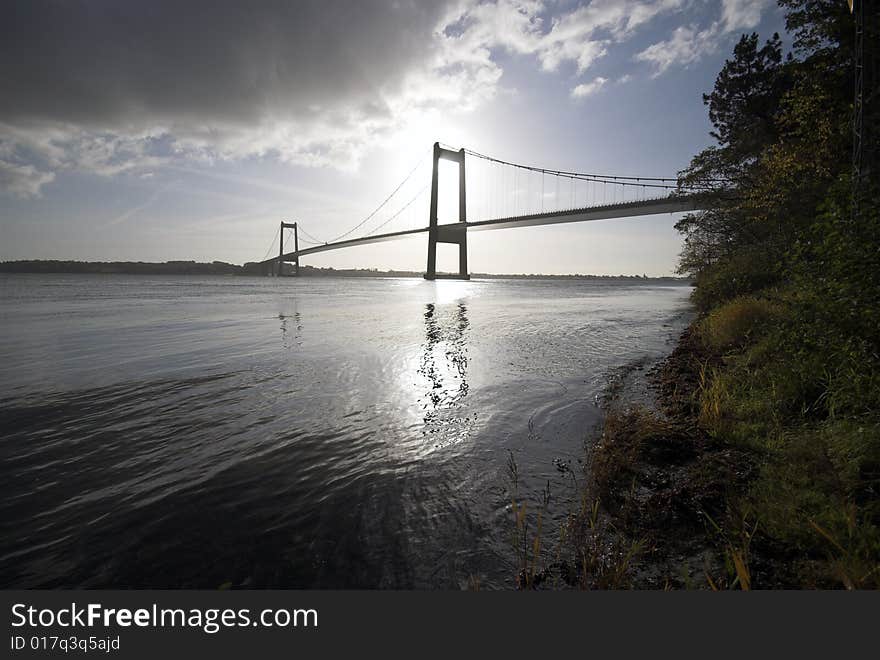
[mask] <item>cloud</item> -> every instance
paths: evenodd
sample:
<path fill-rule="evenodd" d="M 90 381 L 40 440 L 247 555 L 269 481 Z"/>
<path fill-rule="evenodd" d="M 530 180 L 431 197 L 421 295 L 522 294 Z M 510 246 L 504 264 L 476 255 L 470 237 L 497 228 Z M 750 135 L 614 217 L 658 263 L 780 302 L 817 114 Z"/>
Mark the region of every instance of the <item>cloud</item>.
<path fill-rule="evenodd" d="M 755 28 L 760 22 L 763 11 L 771 5 L 771 0 L 722 0 L 722 16 L 721 20 L 723 33 L 732 32 L 740 30 L 750 30 Z"/>
<path fill-rule="evenodd" d="M 41 187 L 45 184 L 51 182 L 55 177 L 54 173 L 48 172 L 42 172 L 30 165 L 20 165 L 0 160 L 0 190 L 17 197 L 26 198 L 40 197 Z"/>
<path fill-rule="evenodd" d="M 370 134 L 393 123 L 395 107 L 408 99 L 403 92 L 413 76 L 435 67 L 441 54 L 433 35 L 443 10 L 439 3 L 387 2 L 330 3 L 266 1 L 253 6 L 242 2 L 175 2 L 156 0 L 147 5 L 97 0 L 56 4 L 37 0 L 3 5 L 0 32 L 0 120 L 27 136 L 23 146 L 45 157 L 110 176 L 150 159 L 186 154 L 210 159 L 274 153 L 284 160 L 314 164 L 335 162 Z M 438 88 L 477 81 L 466 79 L 473 69 L 465 66 L 458 72 L 433 71 Z M 50 153 L 49 146 L 57 146 L 64 155 Z M 50 141 L 34 137 L 52 132 Z"/>
<path fill-rule="evenodd" d="M 705 55 L 715 51 L 717 46 L 716 42 L 719 32 L 717 22 L 705 30 L 699 30 L 693 26 L 682 26 L 676 29 L 668 40 L 653 44 L 639 53 L 635 57 L 636 61 L 649 62 L 655 66 L 654 77 L 659 76 L 674 65 L 681 66 L 686 66 L 700 59 Z"/>
<path fill-rule="evenodd" d="M 574 63 L 578 73 L 583 73 L 597 60 L 606 54 L 611 44 L 622 42 L 631 36 L 636 29 L 659 15 L 682 9 L 685 0 L 594 0 L 553 18 L 549 23 L 541 16 L 546 10 L 545 5 L 535 0 L 498 0 L 493 3 L 461 3 L 452 11 L 449 22 L 462 47 L 474 49 L 502 48 L 512 53 L 536 56 L 545 71 L 554 71 L 566 63 Z"/>
<path fill-rule="evenodd" d="M 634 60 L 653 64 L 655 69 L 653 76 L 657 77 L 673 66 L 687 66 L 717 51 L 723 37 L 734 32 L 753 29 L 759 24 L 763 11 L 771 4 L 769 0 L 721 0 L 721 17 L 702 30 L 693 25 L 681 26 L 675 29 L 669 39 L 651 45 L 635 55 Z"/>
<path fill-rule="evenodd" d="M 601 89 L 607 81 L 607 79 L 602 77 L 596 77 L 594 80 L 588 83 L 578 85 L 571 90 L 571 96 L 574 98 L 583 98 L 593 94 Z"/>
<path fill-rule="evenodd" d="M 553 27 L 544 39 L 539 50 L 539 56 L 545 69 L 555 70 L 560 63 L 569 60 L 576 62 L 579 74 L 583 72 L 596 60 L 606 54 L 608 44 L 625 40 L 640 26 L 661 14 L 675 11 L 681 8 L 684 0 L 595 0 L 589 4 L 582 6 L 554 21 Z"/>
<path fill-rule="evenodd" d="M 435 0 L 365 0 L 353 2 L 266 0 L 255 4 L 229 0 L 122 2 L 113 0 L 29 1 L 2 4 L 0 21 L 0 155 L 10 163 L 29 163 L 35 171 L 8 177 L 10 182 L 64 170 L 86 171 L 104 176 L 145 173 L 172 163 L 265 157 L 307 166 L 358 167 L 360 156 L 387 137 L 426 117 L 474 111 L 498 95 L 503 73 L 498 52 L 529 56 L 545 72 L 571 65 L 579 75 L 657 16 L 681 10 L 686 0 L 597 0 L 550 15 L 558 6 L 537 0 Z M 730 9 L 730 21 L 746 21 L 750 14 L 741 1 Z"/>

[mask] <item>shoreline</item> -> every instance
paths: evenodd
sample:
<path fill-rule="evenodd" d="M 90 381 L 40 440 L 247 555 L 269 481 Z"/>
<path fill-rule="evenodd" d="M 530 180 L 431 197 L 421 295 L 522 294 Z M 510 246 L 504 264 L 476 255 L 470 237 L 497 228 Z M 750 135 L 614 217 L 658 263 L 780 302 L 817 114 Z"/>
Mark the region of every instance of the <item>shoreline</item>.
<path fill-rule="evenodd" d="M 519 570 L 517 588 L 644 589 L 727 589 L 734 583 L 729 577 L 738 549 L 724 531 L 731 491 L 741 491 L 752 477 L 756 467 L 755 457 L 745 450 L 710 442 L 697 426 L 693 403 L 699 384 L 693 365 L 704 358 L 695 331 L 700 318 L 692 307 L 671 320 L 671 350 L 663 355 L 641 357 L 611 372 L 605 391 L 597 401 L 604 418 L 586 434 L 579 505 L 564 524 L 556 554 L 558 560 L 530 573 Z M 769 566 L 752 557 L 752 571 L 761 573 L 762 585 L 786 586 L 778 565 Z"/>
<path fill-rule="evenodd" d="M 704 575 L 714 573 L 724 568 L 706 535 L 704 514 L 712 494 L 706 483 L 700 483 L 706 457 L 694 441 L 689 423 L 675 408 L 672 391 L 681 399 L 688 397 L 691 390 L 682 391 L 677 376 L 691 356 L 689 341 L 695 316 L 692 312 L 690 320 L 675 341 L 671 352 L 656 359 L 642 360 L 625 365 L 610 383 L 602 404 L 604 421 L 587 442 L 586 497 L 597 500 L 608 533 L 615 537 L 615 545 L 638 548 L 627 566 L 626 586 L 635 589 L 661 589 L 698 588 L 706 584 Z"/>
<path fill-rule="evenodd" d="M 613 408 L 623 405 L 643 405 L 651 409 L 658 405 L 658 393 L 652 384 L 651 374 L 662 366 L 678 345 L 682 334 L 689 328 L 696 318 L 696 311 L 690 305 L 665 321 L 661 327 L 668 329 L 667 336 L 668 350 L 659 355 L 647 355 L 632 360 L 614 369 L 608 374 L 606 387 L 599 400 L 600 407 L 605 415 Z"/>
<path fill-rule="evenodd" d="M 637 548 L 627 566 L 626 586 L 636 589 L 673 589 L 712 588 L 711 576 L 724 572 L 724 557 L 708 529 L 721 514 L 722 492 L 728 483 L 729 469 L 744 458 L 710 448 L 695 427 L 689 403 L 698 386 L 691 368 L 694 360 L 699 358 L 694 340 L 695 325 L 700 318 L 692 307 L 675 319 L 684 322 L 673 337 L 671 350 L 663 356 L 639 359 L 623 366 L 612 377 L 601 403 L 604 420 L 587 441 L 587 497 L 595 498 L 616 546 Z"/>
<path fill-rule="evenodd" d="M 274 278 L 256 268 L 259 264 L 249 263 L 239 265 L 221 261 L 206 262 L 186 261 L 146 262 L 90 262 L 63 260 L 20 260 L 16 261 L 0 261 L 0 274 L 68 274 L 166 276 L 222 276 Z M 692 281 L 687 277 L 665 276 L 627 275 L 508 273 L 496 274 L 475 272 L 470 274 L 472 279 L 538 280 L 570 280 L 629 281 L 635 283 L 658 283 L 676 285 L 690 285 Z M 361 269 L 337 269 L 301 265 L 297 276 L 288 267 L 283 277 L 335 277 L 358 278 L 412 278 L 423 279 L 424 274 L 420 271 Z"/>
<path fill-rule="evenodd" d="M 612 588 L 653 589 L 701 589 L 718 590 L 734 588 L 796 588 L 801 586 L 789 551 L 756 536 L 757 525 L 750 528 L 739 506 L 761 469 L 761 454 L 753 448 L 717 441 L 700 426 L 701 370 L 724 364 L 701 344 L 697 327 L 702 317 L 694 315 L 668 355 L 655 360 L 635 362 L 620 368 L 618 379 L 612 379 L 601 405 L 605 417 L 599 428 L 590 433 L 585 445 L 583 501 L 598 510 L 585 520 L 583 509 L 573 522 L 593 529 L 595 537 L 587 542 L 604 546 L 607 552 L 627 552 L 622 575 Z"/>
<path fill-rule="evenodd" d="M 685 399 L 687 395 L 672 382 L 683 364 L 690 360 L 689 338 L 699 318 L 694 307 L 689 305 L 662 323 L 667 332 L 668 350 L 655 354 L 643 355 L 607 372 L 606 385 L 595 401 L 602 415 L 586 433 L 572 510 L 562 525 L 557 546 L 550 542 L 541 568 L 522 550 L 518 555 L 517 589 L 651 589 L 692 588 L 706 584 L 704 575 L 723 570 L 723 561 L 706 537 L 704 520 L 696 509 L 714 511 L 709 500 L 714 496 L 710 483 L 701 483 L 696 477 L 716 464 L 718 457 L 697 447 L 687 423 L 674 409 L 672 392 Z M 528 528 L 517 521 L 517 538 L 523 540 Z"/>

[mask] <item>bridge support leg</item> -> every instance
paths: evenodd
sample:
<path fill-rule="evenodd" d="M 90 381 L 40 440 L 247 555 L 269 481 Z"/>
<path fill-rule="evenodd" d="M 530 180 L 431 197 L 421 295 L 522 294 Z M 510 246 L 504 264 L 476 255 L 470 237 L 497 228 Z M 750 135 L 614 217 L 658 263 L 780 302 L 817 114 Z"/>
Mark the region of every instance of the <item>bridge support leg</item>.
<path fill-rule="evenodd" d="M 277 264 L 277 276 L 284 276 L 283 267 L 284 262 L 283 259 L 284 252 L 283 245 L 283 232 L 285 228 L 293 229 L 294 235 L 294 256 L 292 260 L 288 260 L 287 263 L 293 263 L 293 276 L 298 276 L 299 274 L 298 236 L 297 223 L 287 223 L 282 221 L 279 242 L 279 256 Z"/>
<path fill-rule="evenodd" d="M 294 236 L 295 258 L 293 262 L 293 276 L 299 276 L 299 266 L 298 243 L 298 236 L 297 223 L 294 221 L 293 226 Z"/>
<path fill-rule="evenodd" d="M 281 221 L 279 236 L 279 257 L 277 263 L 277 276 L 280 277 L 283 275 L 283 263 L 282 257 L 284 253 L 283 246 L 284 248 L 284 231 L 286 223 L 283 221 Z"/>
<path fill-rule="evenodd" d="M 439 143 L 434 143 L 428 242 L 427 268 L 424 275 L 425 279 L 432 280 L 440 278 L 453 279 L 470 279 L 467 261 L 466 204 L 465 165 L 465 150 L 453 151 L 440 147 Z M 438 168 L 440 159 L 450 160 L 459 163 L 459 222 L 440 226 L 438 222 L 438 195 L 439 177 Z M 436 261 L 437 243 L 450 243 L 459 245 L 459 271 L 457 275 L 438 275 L 436 271 Z"/>

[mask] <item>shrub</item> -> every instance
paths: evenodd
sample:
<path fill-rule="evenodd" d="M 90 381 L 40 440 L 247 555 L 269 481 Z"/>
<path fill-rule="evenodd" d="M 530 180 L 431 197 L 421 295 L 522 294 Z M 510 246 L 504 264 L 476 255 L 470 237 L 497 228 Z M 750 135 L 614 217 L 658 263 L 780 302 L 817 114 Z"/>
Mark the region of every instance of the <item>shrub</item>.
<path fill-rule="evenodd" d="M 768 255 L 757 249 L 745 249 L 702 269 L 695 278 L 695 288 L 692 299 L 700 311 L 706 311 L 714 306 L 743 295 L 751 294 L 776 284 L 780 279 L 777 264 L 773 263 Z"/>

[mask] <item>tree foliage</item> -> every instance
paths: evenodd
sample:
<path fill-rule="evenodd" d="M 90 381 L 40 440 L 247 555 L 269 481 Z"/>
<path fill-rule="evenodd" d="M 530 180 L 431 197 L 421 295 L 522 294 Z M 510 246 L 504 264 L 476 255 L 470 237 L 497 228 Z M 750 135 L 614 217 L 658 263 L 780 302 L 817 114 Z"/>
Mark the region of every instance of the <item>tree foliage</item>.
<path fill-rule="evenodd" d="M 684 186 L 704 185 L 714 188 L 707 210 L 685 216 L 676 226 L 686 236 L 679 271 L 695 276 L 704 286 L 700 295 L 706 305 L 791 279 L 793 248 L 809 231 L 834 185 L 850 174 L 852 74 L 852 22 L 843 3 L 829 0 L 779 0 L 786 12 L 787 26 L 794 36 L 794 53 L 784 59 L 781 40 L 776 33 L 761 46 L 758 34 L 743 35 L 716 79 L 714 89 L 704 96 L 717 144 L 696 155 L 679 177 Z"/>
<path fill-rule="evenodd" d="M 711 133 L 732 162 L 748 162 L 757 157 L 765 144 L 775 141 L 777 129 L 777 114 L 784 84 L 781 65 L 782 51 L 780 36 L 776 34 L 760 49 L 758 33 L 742 36 L 734 51 L 734 57 L 727 61 L 718 76 L 713 91 L 702 98 L 709 109 L 709 117 L 714 127 Z"/>
<path fill-rule="evenodd" d="M 880 587 L 880 308 L 880 212 L 876 164 L 868 160 L 855 197 L 853 179 L 854 20 L 843 0 L 779 0 L 793 41 L 793 53 L 785 58 L 777 35 L 761 45 L 757 34 L 744 35 L 717 77 L 713 90 L 704 97 L 717 143 L 697 154 L 679 177 L 683 188 L 699 184 L 714 189 L 703 211 L 685 216 L 676 226 L 685 236 L 679 269 L 696 277 L 695 299 L 717 336 L 729 335 L 735 319 L 764 305 L 775 312 L 757 336 L 716 356 L 719 366 L 703 381 L 700 405 L 713 414 L 701 416 L 717 441 L 745 444 L 762 452 L 765 460 L 737 507 L 753 512 L 776 553 L 781 549 L 806 567 L 796 580 L 813 586 L 839 583 L 849 588 Z M 877 89 L 868 89 L 864 118 L 869 153 L 877 153 Z M 862 0 L 873 42 L 865 47 L 876 49 L 879 3 Z M 810 577 L 822 555 L 830 558 L 823 575 Z"/>
<path fill-rule="evenodd" d="M 685 236 L 679 269 L 696 277 L 695 300 L 704 311 L 739 296 L 772 291 L 789 297 L 791 314 L 788 341 L 802 359 L 806 349 L 827 374 L 848 373 L 839 381 L 854 408 L 866 409 L 880 398 L 874 385 L 854 390 L 843 385 L 860 381 L 861 373 L 872 383 L 880 363 L 880 260 L 878 208 L 875 194 L 854 209 L 852 203 L 853 19 L 844 3 L 830 0 L 778 0 L 786 13 L 786 24 L 793 37 L 794 54 L 784 59 L 780 38 L 775 34 L 761 46 L 757 34 L 743 35 L 717 77 L 713 91 L 704 97 L 717 143 L 696 155 L 679 177 L 683 185 L 715 185 L 705 210 L 685 216 L 676 226 Z M 872 17 L 876 19 L 877 5 L 868 5 Z"/>

